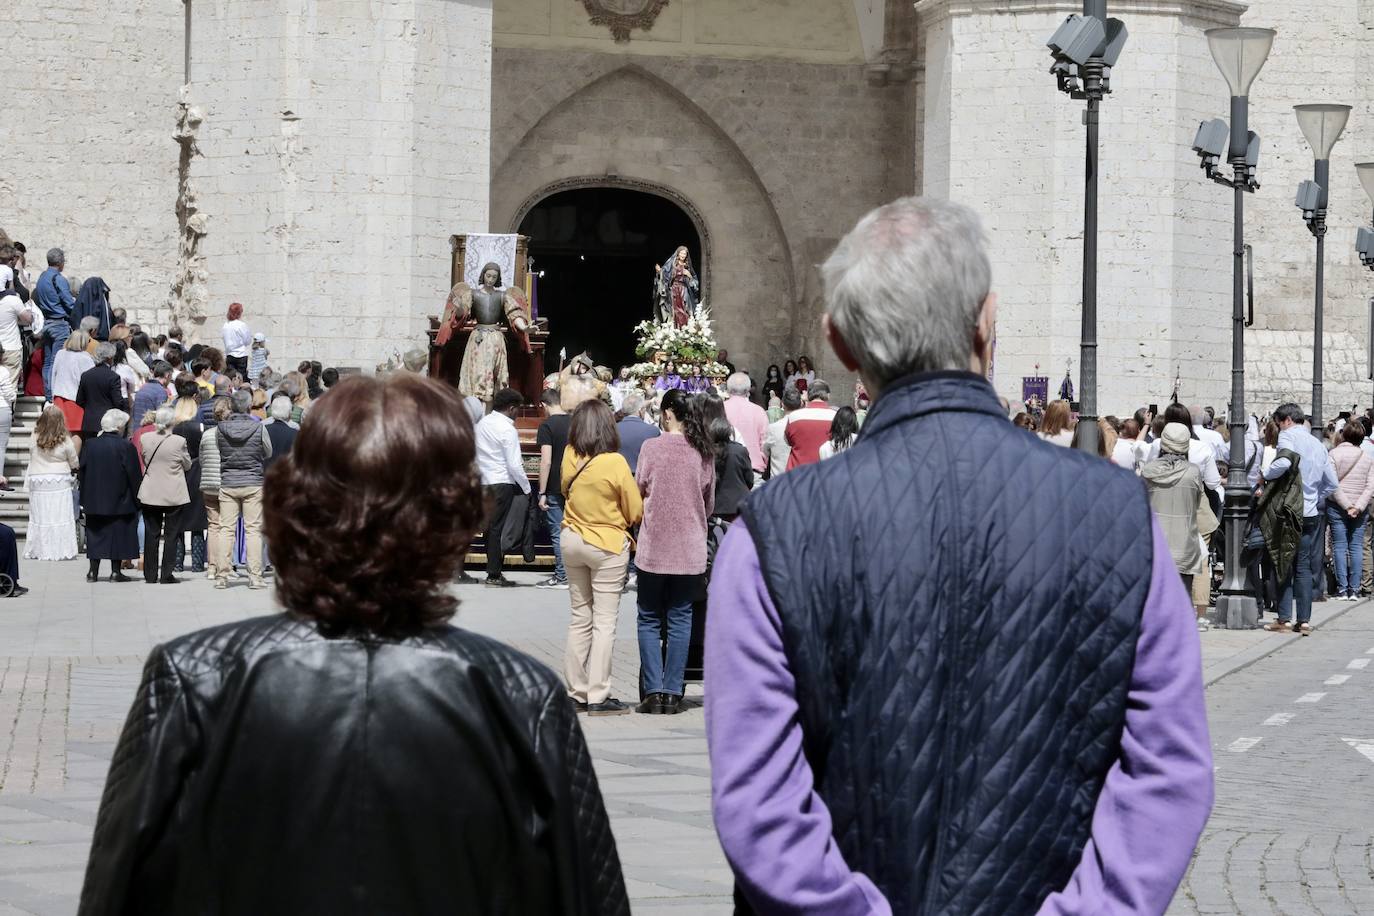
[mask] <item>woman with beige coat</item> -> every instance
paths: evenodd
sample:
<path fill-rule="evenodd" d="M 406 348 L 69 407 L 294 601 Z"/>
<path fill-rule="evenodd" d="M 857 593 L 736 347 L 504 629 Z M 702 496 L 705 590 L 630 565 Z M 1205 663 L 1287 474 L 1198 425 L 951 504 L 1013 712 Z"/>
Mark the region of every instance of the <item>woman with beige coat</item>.
<path fill-rule="evenodd" d="M 176 544 L 181 535 L 180 518 L 190 501 L 185 472 L 193 466 L 185 439 L 171 431 L 175 421 L 175 410 L 168 405 L 158 409 L 155 416 L 155 429 L 143 436 L 140 444 L 145 472 L 138 494 L 145 524 L 143 575 L 146 583 L 176 584 L 180 581 L 172 576 Z M 162 546 L 159 564 L 159 542 Z"/>

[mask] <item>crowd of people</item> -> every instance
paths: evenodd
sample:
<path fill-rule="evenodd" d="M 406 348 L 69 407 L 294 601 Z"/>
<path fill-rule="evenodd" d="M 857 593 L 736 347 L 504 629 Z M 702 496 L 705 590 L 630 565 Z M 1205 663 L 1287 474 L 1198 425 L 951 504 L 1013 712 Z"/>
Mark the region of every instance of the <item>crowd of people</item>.
<path fill-rule="evenodd" d="M 1256 595 L 1260 614 L 1271 613 L 1277 618 L 1263 626 L 1267 631 L 1310 635 L 1312 603 L 1329 600 L 1352 601 L 1371 595 L 1371 527 L 1368 523 L 1374 488 L 1374 407 L 1357 417 L 1351 411 L 1316 427 L 1299 405 L 1287 402 L 1266 416 L 1248 416 L 1242 452 L 1245 485 L 1252 495 L 1242 554 L 1248 589 Z M 1212 406 L 1187 406 L 1174 402 L 1159 412 L 1144 406 L 1124 420 L 1111 415 L 1097 420 L 1097 455 L 1139 475 L 1146 484 L 1153 509 L 1164 528 L 1175 561 L 1192 597 L 1201 630 L 1209 629 L 1208 611 L 1217 596 L 1225 533 L 1221 521 L 1232 458 L 1231 431 Z M 1055 400 L 1041 408 L 1033 401 L 1014 414 L 1013 423 L 1053 444 L 1077 447 L 1083 432 L 1067 400 Z"/>
<path fill-rule="evenodd" d="M 130 582 L 127 570 L 139 570 L 147 583 L 176 584 L 178 573 L 204 574 L 223 589 L 243 570 L 250 588 L 263 588 L 270 559 L 262 533 L 262 491 L 266 469 L 289 452 L 303 416 L 339 379 L 339 372 L 314 361 L 302 362 L 295 371 L 282 373 L 270 366 L 266 335 L 252 332 L 241 303 L 230 304 L 220 331 L 223 347 L 186 343 L 179 327 L 157 335 L 127 320 L 126 311 L 111 304 L 111 288 L 98 276 L 84 280 L 73 295 L 61 248 L 47 252 L 47 268 L 34 280 L 26 265 L 22 243 L 0 247 L 0 452 L 8 440 L 18 392 L 46 399 L 33 433 L 25 476 L 30 508 L 23 557 L 33 560 L 69 560 L 84 550 L 89 563 L 88 582 L 98 581 L 102 562 L 108 564 L 110 582 Z M 6 532 L 0 529 L 0 572 L 7 567 Z"/>
<path fill-rule="evenodd" d="M 819 914 L 1164 912 L 1183 875 L 1214 798 L 1198 638 L 1172 531 L 1212 479 L 1190 461 L 1195 433 L 1174 404 L 1129 472 L 1061 444 L 1074 441 L 1073 417 L 1056 405 L 1027 433 L 987 383 L 997 306 L 981 225 L 974 213 L 952 202 L 908 197 L 866 215 L 825 262 L 826 335 L 839 361 L 874 392 L 872 410 L 831 406 L 825 381 L 769 375 L 782 415 L 749 400 L 749 378 L 732 372 L 723 393 L 665 388 L 650 402 L 629 391 L 618 405 L 547 398 L 535 497 L 558 525 L 558 563 L 546 587 L 567 587 L 572 611 L 562 677 L 498 642 L 449 626 L 467 545 L 531 484 L 518 459 L 517 394 L 506 389 L 475 417 L 453 388 L 405 373 L 345 380 L 313 407 L 288 456 L 258 482 L 271 437 L 251 432 L 252 389 L 216 396 L 200 443 L 215 442 L 216 510 L 245 513 L 258 485 L 280 601 L 291 611 L 178 637 L 151 652 L 98 814 L 83 894 L 83 912 L 179 911 L 199 908 L 209 886 L 224 910 L 369 909 L 628 914 L 618 853 L 577 716 L 628 712 L 611 688 L 611 640 L 625 579 L 635 580 L 643 713 L 679 712 L 691 607 L 706 598 L 706 719 L 716 831 L 734 873 L 741 912 Z M 1319 498 L 1358 510 L 1369 485 L 1363 454 L 1325 450 L 1284 404 L 1263 493 L 1282 525 L 1296 512 L 1305 545 Z M 139 447 L 122 438 L 117 410 L 99 418 L 107 471 L 159 463 L 158 496 L 192 451 L 174 446 L 180 399 L 156 411 Z M 502 588 L 499 524 L 487 582 Z M 70 468 L 71 449 L 56 449 L 50 465 Z M 1265 542 L 1272 560 L 1282 563 L 1286 541 Z M 1018 473 L 1035 487 L 996 486 Z"/>

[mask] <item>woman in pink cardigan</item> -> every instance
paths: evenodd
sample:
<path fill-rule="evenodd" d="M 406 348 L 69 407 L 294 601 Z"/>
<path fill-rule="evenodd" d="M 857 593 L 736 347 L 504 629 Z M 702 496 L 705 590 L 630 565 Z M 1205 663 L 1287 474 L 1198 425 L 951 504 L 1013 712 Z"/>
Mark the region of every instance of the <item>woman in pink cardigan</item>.
<path fill-rule="evenodd" d="M 1342 441 L 1330 453 L 1340 485 L 1327 502 L 1326 513 L 1332 539 L 1332 548 L 1337 588 L 1336 600 L 1355 600 L 1362 573 L 1363 545 L 1370 501 L 1374 494 L 1374 461 L 1360 446 L 1366 434 L 1361 421 L 1352 419 L 1346 423 L 1341 434 Z"/>
<path fill-rule="evenodd" d="M 635 473 L 643 498 L 643 518 L 636 552 L 638 629 L 643 700 L 636 709 L 643 714 L 675 714 L 681 711 L 686 663 L 692 628 L 692 604 L 705 598 L 707 520 L 714 506 L 714 448 L 708 436 L 696 395 L 690 395 L 678 388 L 664 393 L 660 407 L 663 435 L 643 443 Z"/>

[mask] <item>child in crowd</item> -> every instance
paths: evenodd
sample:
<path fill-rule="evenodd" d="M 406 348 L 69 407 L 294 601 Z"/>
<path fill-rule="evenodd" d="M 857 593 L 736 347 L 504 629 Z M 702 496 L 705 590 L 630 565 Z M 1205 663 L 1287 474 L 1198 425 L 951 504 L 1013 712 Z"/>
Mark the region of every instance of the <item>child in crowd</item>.
<path fill-rule="evenodd" d="M 254 334 L 249 357 L 248 378 L 259 378 L 268 364 L 269 351 L 266 346 L 267 340 L 266 335 L 260 332 Z"/>

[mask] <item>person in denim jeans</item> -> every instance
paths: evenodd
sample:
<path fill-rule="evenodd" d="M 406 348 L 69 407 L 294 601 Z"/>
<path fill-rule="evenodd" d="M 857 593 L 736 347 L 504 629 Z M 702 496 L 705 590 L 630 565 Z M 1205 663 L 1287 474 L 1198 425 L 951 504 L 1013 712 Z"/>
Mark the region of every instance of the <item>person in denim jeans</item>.
<path fill-rule="evenodd" d="M 1374 460 L 1360 447 L 1365 437 L 1365 429 L 1361 421 L 1352 419 L 1344 427 L 1340 435 L 1341 441 L 1329 454 L 1340 484 L 1327 502 L 1326 517 L 1332 536 L 1333 563 L 1337 585 L 1336 600 L 1355 600 L 1361 579 L 1363 560 L 1363 545 L 1370 501 L 1374 494 Z"/>
<path fill-rule="evenodd" d="M 1303 501 L 1303 517 L 1301 541 L 1290 574 L 1283 587 L 1279 605 L 1279 620 L 1264 627 L 1271 632 L 1297 631 L 1309 635 L 1313 587 L 1313 556 L 1319 528 L 1319 505 L 1338 489 L 1339 483 L 1330 457 L 1322 441 L 1314 436 L 1303 425 L 1304 416 L 1299 405 L 1289 403 L 1279 406 L 1273 417 L 1280 429 L 1278 451 L 1290 450 L 1298 455 Z M 1263 474 L 1265 480 L 1276 481 L 1291 469 L 1292 463 L 1287 457 L 1277 457 Z M 1294 600 L 1298 606 L 1294 621 Z"/>
<path fill-rule="evenodd" d="M 570 416 L 561 408 L 558 391 L 546 390 L 541 397 L 547 417 L 537 431 L 537 442 L 540 451 L 539 494 L 539 508 L 543 510 L 550 534 L 555 561 L 554 574 L 548 579 L 538 583 L 536 587 L 546 589 L 569 589 L 561 548 L 561 531 L 564 513 L 564 500 L 561 490 L 561 469 L 570 431 Z"/>
<path fill-rule="evenodd" d="M 637 604 L 642 700 L 636 711 L 651 714 L 675 714 L 681 711 L 687 657 L 690 644 L 694 602 L 704 600 L 707 563 L 707 520 L 713 511 L 715 482 L 714 449 L 708 436 L 700 403 L 702 396 L 675 389 L 665 392 L 661 405 L 662 436 L 643 442 L 635 474 L 645 504 L 635 563 L 638 573 Z"/>

